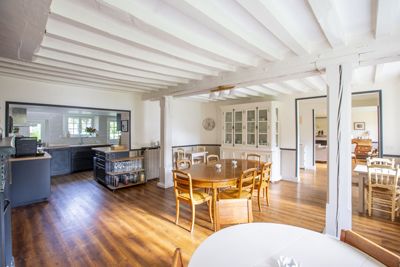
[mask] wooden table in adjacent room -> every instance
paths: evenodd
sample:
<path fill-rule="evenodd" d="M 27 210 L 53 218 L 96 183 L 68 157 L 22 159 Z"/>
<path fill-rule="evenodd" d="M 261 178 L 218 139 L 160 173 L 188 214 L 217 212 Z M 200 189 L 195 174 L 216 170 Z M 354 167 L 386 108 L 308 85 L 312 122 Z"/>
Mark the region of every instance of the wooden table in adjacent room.
<path fill-rule="evenodd" d="M 306 229 L 283 224 L 263 223 L 251 223 L 238 225 L 225 228 L 209 236 L 196 250 L 193 254 L 188 267 L 206 266 L 210 267 L 215 266 L 232 266 L 236 267 L 253 266 L 280 266 L 278 262 L 282 256 L 289 260 L 293 259 L 300 266 L 385 266 L 373 258 L 351 246 L 330 236 Z M 291 265 L 281 265 L 284 266 L 293 266 Z"/>
<path fill-rule="evenodd" d="M 215 163 L 213 164 L 200 164 L 194 165 L 189 169 L 185 170 L 191 175 L 192 179 L 193 186 L 199 188 L 208 188 L 212 189 L 213 197 L 213 217 L 216 218 L 216 204 L 218 189 L 227 187 L 232 186 L 236 186 L 237 180 L 239 179 L 242 172 L 250 168 L 256 168 L 261 169 L 259 166 L 259 162 L 255 160 L 237 160 L 237 167 L 233 167 L 232 163 L 232 159 L 223 159 L 217 162 L 222 166 L 220 171 L 215 167 Z M 216 229 L 216 220 L 214 220 L 214 229 Z"/>

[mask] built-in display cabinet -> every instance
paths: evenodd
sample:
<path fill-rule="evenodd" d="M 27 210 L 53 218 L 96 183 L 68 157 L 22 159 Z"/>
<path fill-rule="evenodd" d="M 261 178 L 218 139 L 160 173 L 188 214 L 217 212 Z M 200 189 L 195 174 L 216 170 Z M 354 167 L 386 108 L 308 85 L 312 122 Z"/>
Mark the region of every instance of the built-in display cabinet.
<path fill-rule="evenodd" d="M 252 103 L 246 104 L 225 106 L 221 107 L 222 122 L 222 135 L 221 158 L 226 158 L 245 159 L 249 153 L 256 153 L 261 155 L 263 161 L 272 162 L 272 180 L 275 181 L 281 179 L 280 170 L 279 128 L 279 102 L 275 101 L 266 101 L 268 102 Z"/>

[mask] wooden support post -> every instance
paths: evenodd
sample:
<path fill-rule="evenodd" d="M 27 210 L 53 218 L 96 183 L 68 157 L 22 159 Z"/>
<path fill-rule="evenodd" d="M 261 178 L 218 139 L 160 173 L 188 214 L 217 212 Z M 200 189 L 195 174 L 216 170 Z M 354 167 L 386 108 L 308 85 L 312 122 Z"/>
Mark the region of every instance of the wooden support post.
<path fill-rule="evenodd" d="M 160 134 L 161 140 L 160 144 L 161 148 L 161 161 L 160 180 L 157 185 L 163 188 L 173 187 L 172 170 L 172 113 L 172 96 L 163 96 L 160 100 L 160 128 L 161 132 Z"/>
<path fill-rule="evenodd" d="M 352 63 L 344 63 L 327 66 L 326 70 L 328 87 L 328 96 L 327 100 L 328 104 L 328 195 L 326 209 L 326 225 L 325 232 L 332 236 L 339 237 L 341 229 L 351 229 L 352 221 L 352 193 L 351 188 L 352 184 L 351 145 L 351 116 L 352 98 L 350 85 L 352 74 Z"/>

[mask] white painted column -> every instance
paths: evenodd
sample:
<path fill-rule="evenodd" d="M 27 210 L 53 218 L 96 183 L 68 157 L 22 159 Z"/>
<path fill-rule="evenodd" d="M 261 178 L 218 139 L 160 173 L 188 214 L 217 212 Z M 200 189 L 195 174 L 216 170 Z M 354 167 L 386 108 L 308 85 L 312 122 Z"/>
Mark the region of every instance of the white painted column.
<path fill-rule="evenodd" d="M 172 168 L 172 100 L 172 96 L 163 96 L 160 100 L 160 137 L 161 157 L 161 161 L 160 180 L 157 186 L 164 188 L 173 187 Z"/>
<path fill-rule="evenodd" d="M 328 87 L 328 96 L 327 100 L 328 106 L 328 191 L 326 211 L 326 223 L 325 232 L 332 236 L 339 237 L 342 229 L 351 229 L 352 221 L 352 198 L 351 192 L 352 180 L 351 151 L 351 116 L 352 98 L 350 85 L 352 74 L 352 63 L 344 63 L 337 65 L 327 66 L 326 70 Z"/>

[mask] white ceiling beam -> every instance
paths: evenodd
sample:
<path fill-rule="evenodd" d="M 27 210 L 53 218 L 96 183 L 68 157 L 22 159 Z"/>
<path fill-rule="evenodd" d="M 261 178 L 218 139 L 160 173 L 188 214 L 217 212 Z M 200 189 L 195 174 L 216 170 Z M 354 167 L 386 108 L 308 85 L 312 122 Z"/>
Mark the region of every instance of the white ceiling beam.
<path fill-rule="evenodd" d="M 186 95 L 194 93 L 200 93 L 225 84 L 233 84 L 239 87 L 246 87 L 250 85 L 271 83 L 294 79 L 300 79 L 311 76 L 321 75 L 327 65 L 335 63 L 348 62 L 352 62 L 355 67 L 375 64 L 379 61 L 384 61 L 385 63 L 396 60 L 400 58 L 400 39 L 394 37 L 390 39 L 370 41 L 340 49 L 330 49 L 323 53 L 316 53 L 312 55 L 287 59 L 283 61 L 270 63 L 255 68 L 247 69 L 241 69 L 234 73 L 228 73 L 220 77 L 208 77 L 200 81 L 194 81 L 187 85 L 180 86 L 166 89 L 160 94 L 147 94 L 143 95 L 143 99 L 157 99 L 164 95 Z"/>
<path fill-rule="evenodd" d="M 12 71 L 16 71 L 19 73 L 22 71 L 28 73 L 42 75 L 46 75 L 57 78 L 67 79 L 79 81 L 86 82 L 94 84 L 98 84 L 101 86 L 108 86 L 112 87 L 114 86 L 120 88 L 130 89 L 134 89 L 137 91 L 146 92 L 153 91 L 156 89 L 151 89 L 133 86 L 134 85 L 127 85 L 114 82 L 111 82 L 99 79 L 68 74 L 67 73 L 59 72 L 55 70 L 52 71 L 35 68 L 30 68 L 25 66 L 5 64 L 0 62 L 0 68 L 5 69 Z"/>
<path fill-rule="evenodd" d="M 251 86 L 247 86 L 246 88 L 259 92 L 265 95 L 271 95 L 275 96 L 279 94 L 274 91 L 270 89 L 260 85 L 253 85 Z"/>
<path fill-rule="evenodd" d="M 332 48 L 341 47 L 345 46 L 346 42 L 345 33 L 334 3 L 334 1 L 330 0 L 307 0 L 310 6 L 314 15 L 317 20 L 320 27 L 329 43 Z"/>
<path fill-rule="evenodd" d="M 149 63 L 192 72 L 205 75 L 217 76 L 218 72 L 212 69 L 164 55 L 135 47 L 121 41 L 109 38 L 98 33 L 92 32 L 69 24 L 55 17 L 50 14 L 46 27 L 46 35 L 54 38 L 61 39 L 94 49 L 100 50 L 129 58 L 137 59 Z"/>
<path fill-rule="evenodd" d="M 148 31 L 152 30 L 150 27 L 154 28 L 156 32 L 160 31 L 180 40 L 182 42 L 222 58 L 230 62 L 234 62 L 237 64 L 244 66 L 255 66 L 258 64 L 258 60 L 252 56 L 244 53 L 238 53 L 238 51 L 230 48 L 225 45 L 221 44 L 217 41 L 206 37 L 207 36 L 200 36 L 197 32 L 193 31 L 185 25 L 180 24 L 168 17 L 159 14 L 163 14 L 155 11 L 156 8 L 151 9 L 144 7 L 144 6 L 129 0 L 101 0 L 110 6 L 119 10 L 126 12 L 136 19 L 135 25 L 140 25 L 140 21 L 145 24 Z"/>
<path fill-rule="evenodd" d="M 307 77 L 303 80 L 307 80 L 310 83 L 316 87 L 321 91 L 325 91 L 326 90 L 328 85 L 326 83 L 321 77 L 320 75 L 315 75 L 317 76 L 313 76 Z"/>
<path fill-rule="evenodd" d="M 105 71 L 84 67 L 77 65 L 48 58 L 36 56 L 32 59 L 34 63 L 41 66 L 52 67 L 63 70 L 72 71 L 78 71 L 83 74 L 117 80 L 117 81 L 125 83 L 134 84 L 138 84 L 146 87 L 153 88 L 167 88 L 167 85 L 157 84 L 143 83 L 145 82 L 137 81 L 136 79 L 124 74 L 112 73 Z"/>
<path fill-rule="evenodd" d="M 63 40 L 53 38 L 49 36 L 45 36 L 42 42 L 41 47 L 56 50 L 67 53 L 99 60 L 109 63 L 113 63 L 130 68 L 146 71 L 152 72 L 165 75 L 190 79 L 200 80 L 204 77 L 202 75 L 181 70 L 173 69 L 153 64 L 150 64 L 142 61 L 113 54 L 108 52 L 87 47 Z"/>
<path fill-rule="evenodd" d="M 258 96 L 256 97 L 267 95 L 265 94 L 252 89 L 244 87 L 240 87 L 242 88 L 237 88 L 235 89 L 239 91 L 240 92 L 241 92 L 250 96 Z"/>
<path fill-rule="evenodd" d="M 304 85 L 298 82 L 296 81 L 298 80 L 287 80 L 289 81 L 285 81 L 281 82 L 281 85 L 295 91 L 302 92 L 307 92 L 311 89 L 304 87 Z"/>
<path fill-rule="evenodd" d="M 284 87 L 279 84 L 275 83 L 270 83 L 266 84 L 262 84 L 263 87 L 273 91 L 274 92 L 281 94 L 290 94 L 294 93 L 290 90 Z"/>
<path fill-rule="evenodd" d="M 172 44 L 138 29 L 133 25 L 106 15 L 93 7 L 90 7 L 87 2 L 66 0 L 58 0 L 53 3 L 51 7 L 51 13 L 72 21 L 75 24 L 85 27 L 89 30 L 101 33 L 114 38 L 119 38 L 130 42 L 134 44 L 167 54 L 190 62 L 217 69 L 227 71 L 232 71 L 236 68 L 228 64 L 214 60 L 204 56 L 191 52 L 191 51 Z"/>
<path fill-rule="evenodd" d="M 117 73 L 152 80 L 156 80 L 168 83 L 167 84 L 187 83 L 190 81 L 188 79 L 177 77 L 159 74 L 152 72 L 144 71 L 130 68 L 119 65 L 113 63 L 109 63 L 90 58 L 72 54 L 61 51 L 43 47 L 41 47 L 39 51 L 35 53 L 37 56 L 41 56 L 57 60 L 84 66 L 91 68 L 95 68 L 114 73 Z"/>
<path fill-rule="evenodd" d="M 315 81 L 315 78 L 311 77 L 307 77 L 303 79 L 302 78 L 302 83 L 303 82 L 310 88 L 314 90 L 320 91 L 324 91 L 326 89 L 326 85 L 320 83 Z"/>
<path fill-rule="evenodd" d="M 396 21 L 396 15 L 399 16 L 399 10 L 400 6 L 398 0 L 372 0 L 372 19 L 374 36 L 376 39 L 380 38 L 384 38 L 390 36 L 394 29 Z"/>
<path fill-rule="evenodd" d="M 40 74 L 30 73 L 26 71 L 15 70 L 11 70 L 7 68 L 0 67 L 0 73 L 9 76 L 20 78 L 26 78 L 33 79 L 39 81 L 48 81 L 57 83 L 61 83 L 69 85 L 76 85 L 93 88 L 94 89 L 105 89 L 109 91 L 114 91 L 135 92 L 142 93 L 143 90 L 132 88 L 121 88 L 117 86 L 113 86 L 99 85 L 98 83 L 94 83 L 76 80 L 77 79 L 69 79 L 47 75 Z"/>
<path fill-rule="evenodd" d="M 0 57 L 0 64 L 8 66 L 19 66 L 23 67 L 27 69 L 31 69 L 35 70 L 36 69 L 45 71 L 50 72 L 55 72 L 63 74 L 67 74 L 79 77 L 90 78 L 96 80 L 104 81 L 122 85 L 126 86 L 139 87 L 145 90 L 153 90 L 167 88 L 167 86 L 157 85 L 151 85 L 143 83 L 123 80 L 107 77 L 100 75 L 89 73 L 84 72 L 79 69 L 74 69 L 73 66 L 69 69 L 63 68 L 56 64 L 44 64 L 33 62 L 35 63 L 19 61 Z M 39 60 L 46 62 L 47 61 L 54 62 L 49 60 L 43 59 Z M 33 61 L 36 61 L 35 57 Z"/>
<path fill-rule="evenodd" d="M 236 20 L 229 16 L 224 16 L 215 4 L 211 1 L 185 0 L 168 0 L 168 3 L 203 24 L 214 31 L 235 43 L 253 52 L 270 61 L 274 61 L 283 59 L 283 54 L 268 45 L 268 43 L 257 35 L 242 27 Z"/>
<path fill-rule="evenodd" d="M 298 33 L 293 29 L 291 29 L 290 25 L 285 25 L 279 18 L 279 14 L 273 9 L 274 1 L 246 0 L 235 0 L 246 10 L 259 22 L 267 29 L 285 45 L 291 50 L 298 55 L 302 55 L 309 54 L 309 49 L 304 44 L 305 42 L 300 41 L 301 39 Z"/>
<path fill-rule="evenodd" d="M 188 83 L 188 79 L 176 78 L 170 77 L 126 68 L 119 66 L 95 60 L 84 58 L 61 52 L 45 48 L 41 48 L 35 55 L 60 61 L 85 67 L 113 73 L 121 74 L 132 77 L 132 80 L 140 81 L 140 82 L 174 86 L 178 83 Z"/>
<path fill-rule="evenodd" d="M 380 77 L 382 77 L 383 72 L 384 68 L 384 64 L 378 64 L 373 67 L 373 78 L 372 82 L 375 83 L 379 82 L 380 81 Z"/>

